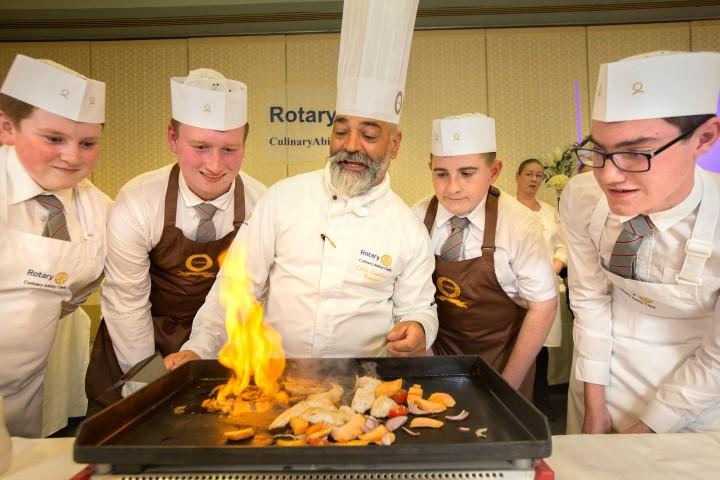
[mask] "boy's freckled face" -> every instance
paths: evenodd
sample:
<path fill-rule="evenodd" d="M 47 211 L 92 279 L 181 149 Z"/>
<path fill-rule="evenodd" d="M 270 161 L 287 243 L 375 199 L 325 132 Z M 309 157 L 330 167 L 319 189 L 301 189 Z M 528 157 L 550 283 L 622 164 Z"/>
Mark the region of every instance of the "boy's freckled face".
<path fill-rule="evenodd" d="M 76 122 L 41 109 L 35 109 L 31 115 L 20 122 L 19 128 L 15 128 L 6 117 L 3 117 L 3 127 L 6 131 L 6 141 L 15 146 L 17 156 L 20 162 L 33 179 L 43 188 L 48 191 L 57 191 L 73 187 L 89 175 L 95 166 L 100 153 L 100 139 L 102 135 L 102 125 Z"/>
<path fill-rule="evenodd" d="M 497 177 L 500 171 L 500 163 L 496 160 L 489 165 L 486 159 L 480 153 L 454 156 L 432 156 L 430 165 L 434 189 L 439 202 L 450 212 L 456 215 L 465 215 L 474 209 L 485 197 L 491 184 Z"/>

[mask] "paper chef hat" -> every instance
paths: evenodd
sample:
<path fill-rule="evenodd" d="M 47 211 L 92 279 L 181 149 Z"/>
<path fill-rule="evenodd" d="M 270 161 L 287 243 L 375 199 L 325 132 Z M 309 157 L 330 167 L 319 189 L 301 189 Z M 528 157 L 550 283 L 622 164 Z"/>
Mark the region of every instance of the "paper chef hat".
<path fill-rule="evenodd" d="M 336 113 L 371 118 L 398 124 L 404 99 L 404 90 L 415 19 L 419 0 L 344 0 L 338 69 Z"/>
<path fill-rule="evenodd" d="M 49 60 L 39 60 L 18 53 L 15 58 L 0 90 L 4 94 L 36 107 L 75 121 L 86 123 L 105 123 L 105 83 L 90 79 L 68 68 Z"/>
<path fill-rule="evenodd" d="M 601 65 L 597 85 L 592 119 L 605 122 L 609 122 L 708 114 L 716 113 L 718 98 L 720 91 L 720 53 L 710 52 L 670 52 L 658 51 L 630 57 L 616 62 Z"/>
<path fill-rule="evenodd" d="M 431 151 L 434 156 L 449 156 L 496 152 L 495 120 L 480 113 L 473 113 L 456 116 L 452 116 L 433 120 L 432 127 L 432 144 Z"/>
<path fill-rule="evenodd" d="M 187 77 L 171 77 L 172 118 L 184 124 L 200 128 L 222 131 L 226 131 L 241 127 L 247 123 L 247 88 L 245 84 L 239 81 L 227 79 L 220 73 L 211 69 L 202 68 L 191 71 Z"/>

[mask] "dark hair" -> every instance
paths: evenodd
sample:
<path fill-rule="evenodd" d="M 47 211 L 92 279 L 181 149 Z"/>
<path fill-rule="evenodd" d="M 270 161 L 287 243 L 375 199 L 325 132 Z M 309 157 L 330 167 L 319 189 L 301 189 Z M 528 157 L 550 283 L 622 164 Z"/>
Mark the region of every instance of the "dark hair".
<path fill-rule="evenodd" d="M 692 129 L 701 125 L 710 119 L 717 115 L 711 114 L 705 114 L 703 115 L 692 115 L 688 116 L 668 117 L 663 119 L 678 128 L 680 132 L 684 132 Z"/>
<path fill-rule="evenodd" d="M 0 94 L 0 108 L 11 122 L 16 129 L 19 129 L 20 122 L 31 115 L 36 107 L 25 102 L 1 93 Z"/>
<path fill-rule="evenodd" d="M 532 163 L 536 163 L 544 167 L 543 163 L 539 160 L 535 158 L 529 158 L 520 163 L 517 170 L 517 175 L 521 174 L 524 169 Z"/>
<path fill-rule="evenodd" d="M 179 128 L 182 123 L 173 118 L 171 118 L 170 123 L 171 126 L 176 135 L 179 136 Z M 245 127 L 244 134 L 244 139 L 242 140 L 246 141 L 247 139 L 250 127 L 249 122 L 248 122 L 243 126 Z"/>

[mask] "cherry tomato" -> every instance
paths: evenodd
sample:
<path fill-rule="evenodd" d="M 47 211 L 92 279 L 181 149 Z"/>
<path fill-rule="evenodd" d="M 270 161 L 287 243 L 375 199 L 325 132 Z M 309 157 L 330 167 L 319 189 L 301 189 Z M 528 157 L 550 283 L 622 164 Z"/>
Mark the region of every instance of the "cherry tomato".
<path fill-rule="evenodd" d="M 389 410 L 388 417 L 389 418 L 393 418 L 399 416 L 408 416 L 409 412 L 407 407 L 403 405 L 397 405 L 399 406 L 393 408 Z"/>
<path fill-rule="evenodd" d="M 408 392 L 406 389 L 401 389 L 391 397 L 398 405 L 405 404 L 407 400 Z"/>

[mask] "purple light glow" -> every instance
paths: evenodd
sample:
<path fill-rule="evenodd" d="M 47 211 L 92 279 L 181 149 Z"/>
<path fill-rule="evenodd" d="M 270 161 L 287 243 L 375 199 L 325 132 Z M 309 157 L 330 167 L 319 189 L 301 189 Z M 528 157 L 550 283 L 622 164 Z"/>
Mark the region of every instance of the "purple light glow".
<path fill-rule="evenodd" d="M 574 80 L 574 94 L 575 98 L 576 120 L 576 124 L 577 142 L 579 143 L 582 141 L 583 137 L 582 121 L 580 101 L 580 97 L 579 82 L 576 80 Z"/>
<path fill-rule="evenodd" d="M 720 173 L 720 141 L 717 141 L 711 150 L 698 159 L 698 165 L 702 168 L 711 171 Z M 720 95 L 718 101 L 717 113 L 720 117 Z"/>

